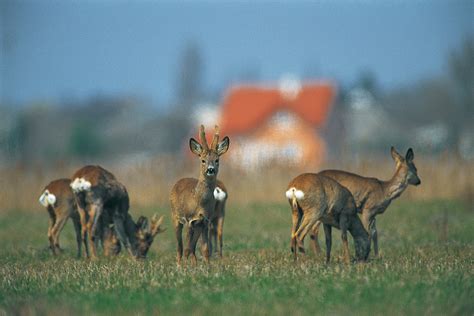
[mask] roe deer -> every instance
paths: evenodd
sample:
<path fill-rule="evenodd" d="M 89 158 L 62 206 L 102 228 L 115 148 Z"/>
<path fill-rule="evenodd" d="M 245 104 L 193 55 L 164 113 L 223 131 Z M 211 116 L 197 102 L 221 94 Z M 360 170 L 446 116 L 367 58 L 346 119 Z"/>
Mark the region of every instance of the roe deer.
<path fill-rule="evenodd" d="M 166 229 L 161 227 L 163 222 L 164 216 L 160 216 L 158 219 L 158 214 L 153 215 L 149 222 L 148 217 L 140 216 L 135 224 L 130 214 L 127 214 L 126 225 L 126 230 L 127 236 L 131 241 L 132 246 L 136 255 L 135 256 L 142 259 L 146 258 L 146 256 L 153 242 L 156 235 L 165 231 Z"/>
<path fill-rule="evenodd" d="M 326 262 L 328 263 L 330 259 L 332 240 L 331 231 L 333 226 L 341 230 L 341 237 L 343 242 L 344 256 L 345 262 L 349 264 L 350 258 L 347 234 L 348 230 L 354 239 L 356 256 L 357 260 L 362 261 L 366 260 L 370 251 L 370 245 L 368 233 L 364 228 L 358 216 L 354 200 L 352 196 L 348 190 L 333 180 L 317 174 L 305 173 L 296 177 L 289 183 L 286 195 L 291 206 L 292 211 L 291 247 L 296 261 L 298 248 L 297 247 L 302 245 L 304 239 L 307 233 L 319 222 L 323 222 L 326 239 Z"/>
<path fill-rule="evenodd" d="M 333 179 L 348 189 L 352 194 L 354 198 L 358 212 L 361 213 L 362 222 L 369 234 L 374 246 L 374 253 L 377 258 L 379 252 L 378 245 L 378 239 L 376 225 L 376 216 L 385 212 L 385 211 L 392 201 L 401 195 L 406 188 L 410 185 L 418 186 L 421 182 L 417 174 L 417 169 L 413 161 L 414 157 L 413 149 L 409 148 L 404 158 L 396 151 L 394 147 L 391 147 L 391 153 L 392 157 L 396 163 L 396 169 L 394 174 L 390 180 L 386 181 L 382 181 L 376 178 L 369 178 L 343 171 L 337 170 L 329 170 L 321 171 L 319 174 Z M 315 251 L 319 248 L 317 239 L 318 229 L 316 226 L 311 237 Z"/>
<path fill-rule="evenodd" d="M 205 135 L 204 126 L 201 124 L 200 133 L 201 144 L 193 138 L 189 139 L 189 144 L 191 152 L 198 156 L 201 163 L 199 179 L 191 178 L 184 178 L 179 180 L 173 187 L 170 194 L 171 212 L 177 240 L 177 262 L 180 266 L 183 253 L 182 231 L 184 225 L 188 226 L 187 243 L 185 253 L 186 260 L 191 254 L 191 259 L 194 265 L 197 261 L 195 253 L 196 243 L 202 233 L 202 252 L 207 263 L 210 255 L 209 234 L 209 222 L 213 217 L 216 205 L 216 198 L 214 194 L 217 182 L 217 176 L 219 169 L 219 157 L 225 153 L 229 147 L 229 139 L 227 136 L 219 143 L 219 133 L 217 125 L 215 128 L 215 133 L 210 148 L 208 145 Z"/>
<path fill-rule="evenodd" d="M 89 256 L 88 245 L 86 241 L 88 234 L 89 244 L 92 250 L 92 258 L 97 256 L 95 241 L 99 221 L 102 220 L 108 224 L 112 224 L 117 237 L 121 244 L 127 249 L 130 254 L 136 258 L 144 258 L 156 234 L 163 231 L 160 227 L 164 217 L 159 218 L 155 215 L 152 220 L 151 229 L 147 220 L 143 220 L 137 227 L 128 212 L 129 208 L 129 198 L 128 193 L 124 185 L 119 182 L 112 173 L 99 166 L 86 166 L 75 172 L 72 178 L 71 187 L 75 195 L 78 210 L 81 223 L 81 237 L 85 244 L 86 256 Z"/>
<path fill-rule="evenodd" d="M 38 201 L 47 209 L 49 216 L 48 238 L 49 240 L 50 248 L 55 255 L 61 250 L 59 243 L 59 236 L 68 219 L 71 218 L 73 222 L 76 235 L 78 257 L 80 257 L 81 251 L 81 228 L 79 216 L 77 212 L 75 198 L 70 186 L 70 179 L 59 179 L 51 182 L 45 187 Z"/>
<path fill-rule="evenodd" d="M 81 227 L 79 215 L 76 205 L 75 197 L 70 185 L 70 179 L 59 179 L 51 182 L 45 187 L 39 201 L 47 210 L 50 217 L 48 231 L 48 236 L 50 248 L 56 255 L 61 249 L 59 245 L 59 236 L 67 221 L 70 217 L 73 222 L 76 235 L 77 247 L 77 256 L 81 257 Z M 106 255 L 116 255 L 120 250 L 120 246 L 114 234 L 108 228 L 101 224 L 97 234 L 101 240 Z"/>
<path fill-rule="evenodd" d="M 212 216 L 210 219 L 210 255 L 215 248 L 221 258 L 222 257 L 223 239 L 223 227 L 225 215 L 225 209 L 226 203 L 228 196 L 228 192 L 223 182 L 217 179 L 217 185 L 214 191 L 214 196 L 216 200 L 215 208 Z"/>

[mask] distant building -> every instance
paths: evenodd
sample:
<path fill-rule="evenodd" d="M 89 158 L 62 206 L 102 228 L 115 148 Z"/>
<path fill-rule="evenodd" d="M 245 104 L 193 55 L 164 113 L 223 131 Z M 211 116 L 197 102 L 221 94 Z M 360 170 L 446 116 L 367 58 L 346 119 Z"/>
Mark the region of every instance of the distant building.
<path fill-rule="evenodd" d="M 273 163 L 284 164 L 294 164 L 312 166 L 317 166 L 324 160 L 326 153 L 326 144 L 317 131 L 326 123 L 335 95 L 335 87 L 332 83 L 321 82 L 302 84 L 296 81 L 287 81 L 276 87 L 253 85 L 237 86 L 230 89 L 224 99 L 222 106 L 219 110 L 220 116 L 221 135 L 228 135 L 231 139 L 231 147 L 229 159 L 234 166 L 253 169 Z"/>

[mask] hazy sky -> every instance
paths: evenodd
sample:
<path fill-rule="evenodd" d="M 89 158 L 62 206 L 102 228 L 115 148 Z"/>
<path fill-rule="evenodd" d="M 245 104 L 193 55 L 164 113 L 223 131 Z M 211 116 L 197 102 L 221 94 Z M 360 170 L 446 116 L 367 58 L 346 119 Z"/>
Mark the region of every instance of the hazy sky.
<path fill-rule="evenodd" d="M 174 97 L 180 58 L 184 48 L 191 40 L 198 44 L 204 63 L 203 87 L 207 89 L 219 89 L 231 77 L 249 70 L 257 71 L 263 81 L 277 81 L 285 74 L 303 75 L 308 72 L 317 73 L 323 77 L 351 83 L 364 68 L 373 71 L 383 88 L 387 89 L 410 84 L 419 79 L 444 73 L 448 54 L 460 45 L 465 38 L 474 34 L 474 1 L 354 1 L 280 2 L 264 1 L 256 2 L 178 1 L 174 2 L 142 1 L 3 1 L 1 5 L 1 80 L 0 95 L 4 102 L 16 104 L 40 100 L 53 102 L 70 97 L 82 99 L 97 94 L 130 94 L 139 95 L 161 104 L 172 101 Z"/>

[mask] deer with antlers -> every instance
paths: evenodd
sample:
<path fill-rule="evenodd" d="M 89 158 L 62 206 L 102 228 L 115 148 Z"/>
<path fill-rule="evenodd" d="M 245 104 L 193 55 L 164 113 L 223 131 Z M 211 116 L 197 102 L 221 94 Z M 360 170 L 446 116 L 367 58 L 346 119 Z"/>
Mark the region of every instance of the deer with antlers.
<path fill-rule="evenodd" d="M 124 185 L 119 182 L 112 173 L 99 166 L 86 166 L 76 171 L 72 178 L 73 180 L 70 185 L 75 195 L 77 206 L 81 224 L 81 237 L 85 244 L 85 248 L 86 256 L 89 257 L 89 245 L 92 250 L 92 258 L 97 257 L 96 246 L 96 236 L 98 227 L 101 220 L 113 227 L 117 237 L 121 244 L 130 254 L 136 258 L 144 258 L 154 239 L 157 234 L 164 231 L 161 227 L 163 220 L 163 215 L 159 219 L 156 213 L 150 223 L 145 217 L 141 217 L 136 224 L 129 214 L 129 198 L 128 193 Z M 89 243 L 86 242 L 88 236 Z"/>
<path fill-rule="evenodd" d="M 416 167 L 413 161 L 414 157 L 413 149 L 409 148 L 404 157 L 398 153 L 394 147 L 391 147 L 391 155 L 396 164 L 395 172 L 391 179 L 387 181 L 383 181 L 376 178 L 369 178 L 344 171 L 338 170 L 326 170 L 319 173 L 321 175 L 333 179 L 348 189 L 354 197 L 357 209 L 361 216 L 363 225 L 370 234 L 370 238 L 373 242 L 374 248 L 374 256 L 379 256 L 378 235 L 376 225 L 376 216 L 384 213 L 393 200 L 399 197 L 409 185 L 417 186 L 422 182 L 418 176 Z M 316 252 L 320 252 L 317 238 L 319 228 L 317 224 L 311 234 L 311 238 L 313 243 L 313 248 Z"/>
<path fill-rule="evenodd" d="M 210 254 L 209 235 L 209 222 L 213 218 L 216 205 L 216 196 L 217 176 L 219 169 L 219 157 L 228 151 L 230 141 L 227 136 L 219 143 L 219 131 L 217 125 L 211 145 L 209 147 L 206 139 L 204 125 L 200 126 L 200 135 L 201 143 L 190 137 L 189 144 L 191 152 L 198 156 L 200 161 L 200 171 L 198 179 L 192 178 L 184 178 L 179 180 L 173 187 L 170 194 L 171 211 L 177 242 L 177 262 L 180 266 L 183 255 L 183 248 L 182 231 L 184 226 L 188 226 L 185 254 L 186 259 L 191 255 L 192 261 L 195 265 L 197 261 L 195 253 L 196 244 L 200 236 L 202 236 L 202 245 L 201 249 L 205 260 L 208 263 Z"/>

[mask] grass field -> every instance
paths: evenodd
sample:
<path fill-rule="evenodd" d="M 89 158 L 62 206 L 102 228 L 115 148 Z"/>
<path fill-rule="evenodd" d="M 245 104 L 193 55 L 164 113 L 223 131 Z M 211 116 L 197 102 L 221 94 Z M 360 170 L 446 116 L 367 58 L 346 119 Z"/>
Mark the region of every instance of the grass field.
<path fill-rule="evenodd" d="M 223 260 L 214 259 L 209 266 L 201 262 L 195 267 L 176 267 L 175 260 L 174 235 L 170 222 L 167 208 L 132 210 L 134 217 L 154 211 L 168 215 L 165 222 L 169 230 L 157 237 L 146 262 L 136 262 L 123 254 L 116 258 L 104 258 L 93 262 L 75 259 L 75 245 L 72 224 L 67 225 L 61 240 L 66 252 L 55 258 L 46 250 L 47 240 L 46 236 L 47 218 L 46 212 L 9 211 L 0 213 L 0 314 L 118 314 L 190 314 L 196 315 L 219 314 L 270 314 L 274 315 L 325 314 L 429 314 L 448 315 L 459 314 L 472 315 L 474 310 L 474 212 L 471 205 L 457 201 L 439 200 L 411 202 L 402 198 L 394 202 L 378 221 L 381 258 L 371 260 L 366 264 L 344 265 L 341 260 L 341 247 L 338 229 L 334 231 L 333 263 L 325 265 L 322 258 L 309 254 L 294 264 L 289 251 L 290 211 L 286 204 L 260 204 L 238 207 L 229 204 L 225 226 L 225 247 Z"/>

